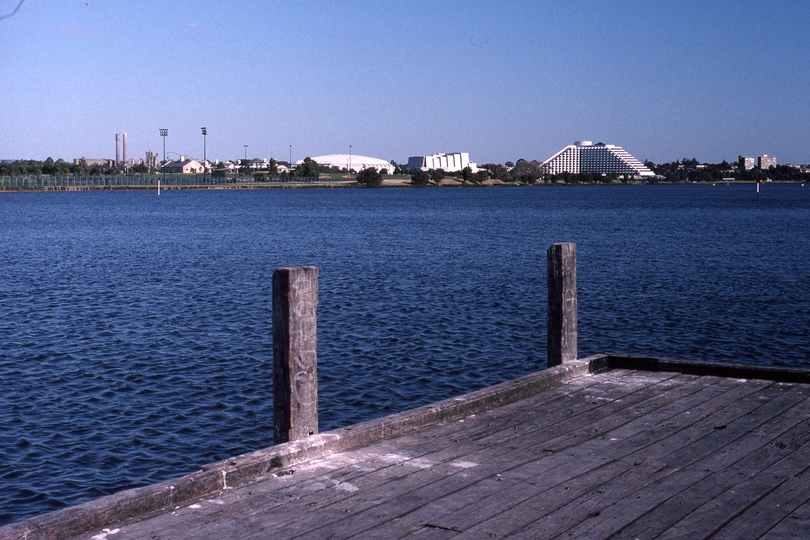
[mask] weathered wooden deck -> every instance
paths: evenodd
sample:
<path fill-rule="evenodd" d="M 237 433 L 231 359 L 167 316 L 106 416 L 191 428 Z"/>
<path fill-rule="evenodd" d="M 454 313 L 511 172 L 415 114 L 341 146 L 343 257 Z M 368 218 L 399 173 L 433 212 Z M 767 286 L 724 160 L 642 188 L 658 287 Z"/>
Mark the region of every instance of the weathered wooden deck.
<path fill-rule="evenodd" d="M 115 540 L 138 538 L 397 538 L 410 535 L 427 538 L 474 538 L 810 538 L 810 386 L 807 375 L 766 369 L 753 374 L 776 380 L 715 376 L 711 365 L 638 361 L 616 360 L 613 365 L 642 365 L 651 370 L 611 369 L 570 373 L 538 385 L 519 401 L 494 407 L 479 398 L 479 412 L 456 410 L 463 414 L 390 438 L 383 435 L 370 444 L 274 469 L 238 488 L 227 489 L 150 516 L 93 530 L 82 537 Z M 507 402 L 517 386 L 513 384 L 501 392 Z M 396 434 L 402 415 L 388 426 Z M 727 374 L 751 375 L 744 367 Z M 475 399 L 462 398 L 456 403 L 474 403 Z"/>

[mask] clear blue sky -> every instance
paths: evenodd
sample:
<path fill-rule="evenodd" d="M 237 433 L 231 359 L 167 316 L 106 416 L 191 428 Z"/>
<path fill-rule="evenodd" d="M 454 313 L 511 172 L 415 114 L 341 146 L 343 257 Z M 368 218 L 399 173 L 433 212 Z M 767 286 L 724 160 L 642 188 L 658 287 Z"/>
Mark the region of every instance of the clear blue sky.
<path fill-rule="evenodd" d="M 620 145 L 640 159 L 658 162 L 695 157 L 704 163 L 736 159 L 737 155 L 775 154 L 780 163 L 810 163 L 810 5 L 809 1 L 590 1 L 401 1 L 137 0 L 26 0 L 14 16 L 0 20 L 0 159 L 113 158 L 115 133 L 128 132 L 129 157 L 142 158 L 147 150 L 163 152 L 158 128 L 168 127 L 167 151 L 203 157 L 201 126 L 208 127 L 208 159 L 237 159 L 248 143 L 248 156 L 286 159 L 293 144 L 293 159 L 331 153 L 352 153 L 403 162 L 411 155 L 467 150 L 477 163 L 547 158 L 565 145 L 583 139 Z M 0 0 L 0 15 L 11 13 L 20 0 Z"/>

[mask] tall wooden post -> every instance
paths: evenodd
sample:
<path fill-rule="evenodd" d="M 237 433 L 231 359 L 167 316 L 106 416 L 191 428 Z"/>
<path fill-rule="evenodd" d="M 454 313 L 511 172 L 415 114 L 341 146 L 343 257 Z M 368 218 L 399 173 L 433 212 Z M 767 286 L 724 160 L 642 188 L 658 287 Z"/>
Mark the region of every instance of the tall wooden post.
<path fill-rule="evenodd" d="M 555 366 L 565 362 L 577 359 L 577 297 L 576 274 L 576 243 L 555 243 L 547 250 L 548 280 L 548 337 L 547 346 L 549 367 Z"/>
<path fill-rule="evenodd" d="M 317 345 L 317 321 L 316 314 L 318 299 L 318 269 L 314 267 L 277 268 L 272 277 L 273 314 L 274 443 L 278 444 L 306 437 L 318 433 Z"/>

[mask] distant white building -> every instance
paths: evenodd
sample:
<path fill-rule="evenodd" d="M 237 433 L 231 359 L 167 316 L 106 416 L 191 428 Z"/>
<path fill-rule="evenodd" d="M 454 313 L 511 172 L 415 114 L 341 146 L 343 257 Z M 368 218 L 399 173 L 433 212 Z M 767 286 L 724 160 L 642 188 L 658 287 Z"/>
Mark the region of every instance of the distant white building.
<path fill-rule="evenodd" d="M 578 141 L 574 144 L 566 146 L 543 163 L 543 167 L 549 174 L 558 174 L 563 172 L 574 173 L 585 173 L 614 174 L 638 176 L 654 176 L 654 172 L 648 168 L 622 148 L 618 146 L 601 143 L 594 144 L 590 141 Z"/>
<path fill-rule="evenodd" d="M 758 157 L 758 165 L 760 169 L 764 170 L 768 170 L 768 168 L 772 166 L 777 167 L 777 161 L 775 156 L 771 156 L 766 154 L 764 154 Z"/>
<path fill-rule="evenodd" d="M 144 164 L 152 171 L 156 170 L 159 165 L 159 156 L 157 152 L 146 151 Z"/>
<path fill-rule="evenodd" d="M 742 171 L 753 169 L 755 166 L 755 159 L 752 157 L 744 156 L 740 155 L 738 158 L 738 162 L 739 168 Z"/>
<path fill-rule="evenodd" d="M 328 167 L 335 167 L 342 169 L 359 171 L 369 168 L 374 168 L 381 172 L 392 175 L 394 167 L 388 162 L 382 159 L 359 155 L 343 154 L 331 154 L 311 157 L 311 159 L 320 165 Z M 293 167 L 303 163 L 303 160 L 298 160 L 293 165 Z"/>
<path fill-rule="evenodd" d="M 250 160 L 249 165 L 251 170 L 265 170 L 269 168 L 269 161 L 265 158 L 255 158 Z"/>
<path fill-rule="evenodd" d="M 202 164 L 196 160 L 190 159 L 173 161 L 167 163 L 162 167 L 162 171 L 167 173 L 190 174 L 201 174 L 204 172 L 204 168 Z"/>
<path fill-rule="evenodd" d="M 451 153 L 447 154 L 443 153 L 435 154 L 428 156 L 415 156 L 409 157 L 407 167 L 409 170 L 420 169 L 427 171 L 432 169 L 436 170 L 441 169 L 448 172 L 455 172 L 460 171 L 469 166 L 474 173 L 478 171 L 477 164 L 469 161 L 469 154 L 465 152 L 459 153 Z"/>

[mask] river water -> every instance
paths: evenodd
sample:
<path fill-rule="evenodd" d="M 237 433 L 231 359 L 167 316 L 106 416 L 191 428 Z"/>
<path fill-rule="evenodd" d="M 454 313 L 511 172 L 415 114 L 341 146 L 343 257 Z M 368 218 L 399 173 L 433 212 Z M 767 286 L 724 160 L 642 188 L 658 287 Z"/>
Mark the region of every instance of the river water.
<path fill-rule="evenodd" d="M 575 241 L 578 247 L 579 355 L 608 351 L 702 360 L 810 367 L 810 186 L 765 185 L 757 202 L 753 185 L 708 186 L 608 186 L 466 189 L 321 189 L 145 192 L 0 193 L 0 525 L 110 493 L 192 472 L 205 463 L 272 445 L 271 275 L 280 266 L 315 265 L 320 268 L 319 340 L 320 430 L 324 431 L 456 395 L 545 368 L 545 250 L 556 241 Z"/>

